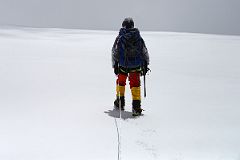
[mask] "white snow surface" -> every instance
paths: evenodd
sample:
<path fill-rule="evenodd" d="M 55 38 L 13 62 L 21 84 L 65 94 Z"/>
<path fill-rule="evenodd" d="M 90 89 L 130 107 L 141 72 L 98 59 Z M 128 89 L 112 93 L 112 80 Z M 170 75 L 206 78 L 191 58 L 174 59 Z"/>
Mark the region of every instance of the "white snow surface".
<path fill-rule="evenodd" d="M 240 36 L 227 36 L 200 34 L 157 32 L 142 32 L 142 36 L 145 40 L 150 56 L 150 67 L 152 71 L 147 77 L 147 98 L 142 98 L 142 106 L 145 110 L 143 116 L 134 119 L 131 115 L 131 95 L 128 84 L 126 92 L 126 111 L 122 113 L 122 119 L 118 118 L 118 112 L 113 112 L 113 102 L 115 98 L 115 86 L 116 78 L 111 67 L 111 48 L 118 32 L 112 31 L 90 31 L 84 30 L 20 28 L 0 28 L 0 160 L 118 160 L 118 141 L 115 117 L 120 130 L 120 138 L 121 142 L 120 155 L 122 160 L 240 160 Z"/>

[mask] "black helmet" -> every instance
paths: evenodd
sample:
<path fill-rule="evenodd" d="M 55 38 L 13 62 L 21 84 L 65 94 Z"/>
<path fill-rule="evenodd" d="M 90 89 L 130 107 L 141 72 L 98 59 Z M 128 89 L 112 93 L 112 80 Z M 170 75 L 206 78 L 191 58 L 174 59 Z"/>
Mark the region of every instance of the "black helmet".
<path fill-rule="evenodd" d="M 125 18 L 123 22 L 122 23 L 122 27 L 127 29 L 134 28 L 134 23 L 133 19 L 129 17 L 130 18 Z"/>

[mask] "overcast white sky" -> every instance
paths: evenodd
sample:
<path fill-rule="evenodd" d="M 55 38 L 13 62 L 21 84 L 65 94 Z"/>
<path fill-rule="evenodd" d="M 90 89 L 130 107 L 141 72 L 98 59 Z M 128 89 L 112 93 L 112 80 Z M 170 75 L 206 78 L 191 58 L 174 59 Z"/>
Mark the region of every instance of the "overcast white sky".
<path fill-rule="evenodd" d="M 136 27 L 142 30 L 193 32 L 207 33 L 226 34 L 235 34 L 240 35 L 240 0 L 120 0 L 51 0 L 0 0 L 0 25 L 14 25 L 36 27 L 47 27 L 68 28 L 91 29 L 117 30 L 121 27 L 121 23 L 124 17 L 133 17 L 135 21 Z"/>

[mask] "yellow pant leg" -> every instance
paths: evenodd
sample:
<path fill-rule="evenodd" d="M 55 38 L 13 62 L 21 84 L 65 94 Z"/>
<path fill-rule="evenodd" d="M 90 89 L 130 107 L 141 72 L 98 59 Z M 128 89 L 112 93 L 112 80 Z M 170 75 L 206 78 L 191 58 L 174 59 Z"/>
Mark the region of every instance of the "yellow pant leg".
<path fill-rule="evenodd" d="M 125 94 L 125 86 L 123 86 L 117 85 L 116 89 L 116 93 L 118 93 L 115 95 L 119 96 L 124 96 Z M 119 94 L 120 94 L 121 95 L 119 95 Z"/>
<path fill-rule="evenodd" d="M 141 100 L 141 91 L 140 87 L 133 87 L 131 88 L 132 96 L 132 100 Z"/>

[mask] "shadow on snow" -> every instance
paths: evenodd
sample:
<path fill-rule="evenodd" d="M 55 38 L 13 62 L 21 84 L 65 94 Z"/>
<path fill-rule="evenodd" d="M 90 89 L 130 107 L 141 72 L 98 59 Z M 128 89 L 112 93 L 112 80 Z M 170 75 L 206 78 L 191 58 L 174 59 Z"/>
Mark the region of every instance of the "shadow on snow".
<path fill-rule="evenodd" d="M 135 117 L 137 116 L 132 116 L 132 112 L 126 111 L 121 111 L 121 118 L 125 120 L 128 119 L 135 119 L 139 117 L 140 116 Z M 120 118 L 120 114 L 119 110 L 115 109 L 111 110 L 110 110 L 103 112 L 109 115 L 111 117 L 116 118 Z"/>

